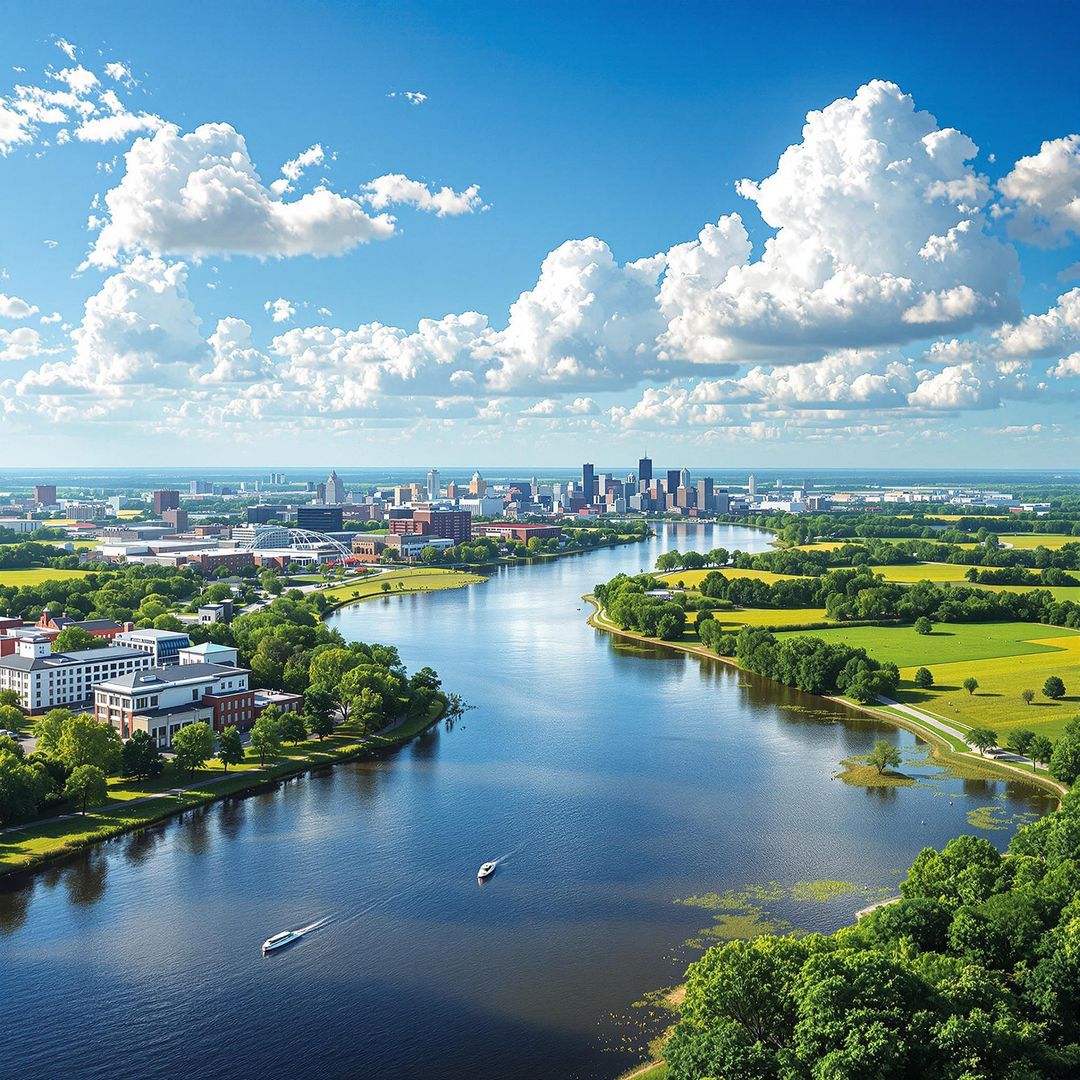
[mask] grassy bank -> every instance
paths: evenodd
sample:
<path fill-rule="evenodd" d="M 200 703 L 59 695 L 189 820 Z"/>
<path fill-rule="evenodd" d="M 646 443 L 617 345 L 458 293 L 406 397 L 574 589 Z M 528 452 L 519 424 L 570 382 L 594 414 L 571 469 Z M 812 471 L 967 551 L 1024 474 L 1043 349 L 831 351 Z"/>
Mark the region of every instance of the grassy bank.
<path fill-rule="evenodd" d="M 30 869 L 89 845 L 136 830 L 229 795 L 274 786 L 278 781 L 310 770 L 377 753 L 402 744 L 436 723 L 446 711 L 446 701 L 440 698 L 427 714 L 407 721 L 381 734 L 362 737 L 351 724 L 342 725 L 331 738 L 285 747 L 279 759 L 262 767 L 250 748 L 243 763 L 223 773 L 218 766 L 197 770 L 193 778 L 177 778 L 171 767 L 166 776 L 143 782 L 117 778 L 110 781 L 108 802 L 87 815 L 43 822 L 0 834 L 0 875 Z M 184 783 L 183 789 L 171 794 L 168 789 Z"/>
<path fill-rule="evenodd" d="M 326 588 L 318 591 L 331 607 L 337 607 L 357 601 L 377 597 L 454 589 L 485 582 L 486 578 L 480 575 L 453 570 L 434 568 L 410 568 L 386 573 Z"/>

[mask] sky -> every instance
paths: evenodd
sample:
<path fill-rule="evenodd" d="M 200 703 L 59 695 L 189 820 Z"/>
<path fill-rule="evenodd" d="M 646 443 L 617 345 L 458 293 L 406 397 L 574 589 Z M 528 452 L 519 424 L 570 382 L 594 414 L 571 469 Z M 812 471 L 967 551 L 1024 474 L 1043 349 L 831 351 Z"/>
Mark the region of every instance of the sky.
<path fill-rule="evenodd" d="M 633 463 L 642 453 L 696 467 L 1071 467 L 1080 457 L 1080 19 L 1070 4 L 862 4 L 427 3 L 34 4 L 0 4 L 0 465 L 128 465 L 550 466 Z"/>

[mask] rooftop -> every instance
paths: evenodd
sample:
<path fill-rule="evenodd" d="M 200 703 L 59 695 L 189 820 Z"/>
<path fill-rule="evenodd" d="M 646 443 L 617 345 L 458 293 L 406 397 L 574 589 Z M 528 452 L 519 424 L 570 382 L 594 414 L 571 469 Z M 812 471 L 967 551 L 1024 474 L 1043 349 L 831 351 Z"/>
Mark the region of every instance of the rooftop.
<path fill-rule="evenodd" d="M 169 686 L 198 682 L 205 682 L 209 679 L 247 674 L 249 670 L 228 665 L 207 663 L 195 663 L 166 667 L 152 667 L 120 676 L 97 684 L 96 689 L 114 690 L 118 692 L 133 691 L 151 691 Z"/>

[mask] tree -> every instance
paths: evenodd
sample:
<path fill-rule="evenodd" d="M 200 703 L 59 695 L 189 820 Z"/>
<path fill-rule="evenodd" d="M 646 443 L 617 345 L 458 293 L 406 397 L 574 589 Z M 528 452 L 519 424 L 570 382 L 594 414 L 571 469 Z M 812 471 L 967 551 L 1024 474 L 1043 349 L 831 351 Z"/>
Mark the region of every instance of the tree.
<path fill-rule="evenodd" d="M 1031 744 L 1035 737 L 1035 732 L 1029 729 L 1023 728 L 1017 728 L 1008 733 L 1006 744 L 1007 748 L 1022 756 L 1028 756 Z"/>
<path fill-rule="evenodd" d="M 19 696 L 18 692 L 12 689 L 0 690 L 0 706 L 12 706 L 17 707 L 19 704 Z"/>
<path fill-rule="evenodd" d="M 252 748 L 259 754 L 260 765 L 265 764 L 266 757 L 274 757 L 281 753 L 282 745 L 281 723 L 277 715 L 272 712 L 272 708 L 266 708 L 252 726 L 250 738 Z"/>
<path fill-rule="evenodd" d="M 81 627 L 73 625 L 64 628 L 57 636 L 53 644 L 53 652 L 67 652 L 102 647 L 105 643 Z"/>
<path fill-rule="evenodd" d="M 327 736 L 332 735 L 334 730 L 334 724 L 332 716 L 328 713 L 311 713 L 305 708 L 304 720 L 307 730 L 321 741 Z"/>
<path fill-rule="evenodd" d="M 93 765 L 107 774 L 114 772 L 119 766 L 122 750 L 122 744 L 118 732 L 109 724 L 97 722 L 94 718 L 87 715 L 69 715 L 63 720 L 59 738 L 56 745 L 57 754 L 67 767 L 73 770 L 83 765 Z"/>
<path fill-rule="evenodd" d="M 197 722 L 183 727 L 172 737 L 172 747 L 177 768 L 189 770 L 189 775 L 193 776 L 196 769 L 201 768 L 214 754 L 214 733 L 208 722 Z"/>
<path fill-rule="evenodd" d="M 1048 737 L 1037 735 L 1030 742 L 1027 753 L 1033 764 L 1033 771 L 1038 763 L 1046 764 L 1051 760 L 1053 749 L 1053 745 Z"/>
<path fill-rule="evenodd" d="M 969 676 L 962 683 L 963 688 L 971 695 L 973 695 L 979 684 L 976 678 Z"/>
<path fill-rule="evenodd" d="M 965 742 L 979 750 L 981 755 L 985 755 L 986 750 L 993 748 L 997 743 L 997 733 L 991 729 L 983 727 L 977 727 L 971 729 L 965 737 Z"/>
<path fill-rule="evenodd" d="M 145 731 L 137 730 L 123 743 L 120 770 L 122 775 L 140 778 L 145 778 L 160 775 L 164 762 L 155 740 Z"/>
<path fill-rule="evenodd" d="M 300 713 L 296 711 L 291 711 L 283 714 L 280 720 L 282 736 L 283 740 L 295 745 L 306 740 L 308 733 Z"/>
<path fill-rule="evenodd" d="M 1058 700 L 1064 697 L 1066 692 L 1066 688 L 1062 679 L 1057 676 L 1049 676 L 1046 680 L 1042 689 L 1043 695 L 1049 699 L 1054 700 Z"/>
<path fill-rule="evenodd" d="M 1036 695 L 1033 689 L 1025 689 L 1021 694 L 1021 698 L 1026 705 L 1031 705 Z"/>
<path fill-rule="evenodd" d="M 337 710 L 337 696 L 331 688 L 321 683 L 314 683 L 309 686 L 304 695 L 304 703 L 305 713 L 314 720 L 318 720 L 318 728 L 310 724 L 313 733 L 319 734 L 320 729 L 328 735 L 332 733 L 334 725 L 334 716 Z"/>
<path fill-rule="evenodd" d="M 105 773 L 99 767 L 89 764 L 83 764 L 74 768 L 65 785 L 64 794 L 73 805 L 79 805 L 84 816 L 89 805 L 100 805 L 107 800 L 108 791 Z"/>
<path fill-rule="evenodd" d="M 1071 786 L 1080 776 L 1080 717 L 1075 717 L 1066 724 L 1062 734 L 1054 743 L 1048 769 L 1051 776 L 1062 783 Z"/>
<path fill-rule="evenodd" d="M 237 765 L 243 762 L 245 754 L 241 736 L 236 727 L 230 725 L 223 730 L 218 741 L 218 760 L 222 763 L 224 771 L 227 773 L 229 765 Z"/>
<path fill-rule="evenodd" d="M 873 749 L 867 758 L 867 762 L 875 767 L 879 775 L 884 773 L 885 769 L 898 766 L 901 761 L 901 753 L 886 740 L 879 740 L 875 744 Z"/>
<path fill-rule="evenodd" d="M 311 660 L 309 668 L 310 683 L 320 683 L 332 689 L 339 686 L 344 675 L 360 663 L 361 657 L 353 651 L 345 648 L 329 648 L 320 652 Z"/>
<path fill-rule="evenodd" d="M 383 593 L 388 593 L 391 591 L 391 586 L 389 582 L 383 581 L 380 586 Z"/>
<path fill-rule="evenodd" d="M 20 730 L 25 720 L 24 716 L 21 710 L 13 705 L 2 704 L 0 707 L 0 728 L 16 731 Z"/>
<path fill-rule="evenodd" d="M 914 682 L 917 687 L 921 689 L 930 689 L 934 684 L 933 674 L 925 667 L 920 667 L 916 672 L 914 678 Z"/>
<path fill-rule="evenodd" d="M 924 616 L 917 618 L 914 624 L 914 629 L 917 634 L 925 636 L 933 633 L 933 625 L 930 619 Z"/>
<path fill-rule="evenodd" d="M 65 725 L 74 715 L 70 710 L 63 708 L 51 709 L 36 720 L 32 729 L 39 750 L 57 754 L 60 738 Z"/>
<path fill-rule="evenodd" d="M 31 817 L 37 811 L 42 800 L 53 792 L 52 781 L 42 763 L 27 764 L 17 755 L 0 750 L 0 825 L 6 825 Z"/>

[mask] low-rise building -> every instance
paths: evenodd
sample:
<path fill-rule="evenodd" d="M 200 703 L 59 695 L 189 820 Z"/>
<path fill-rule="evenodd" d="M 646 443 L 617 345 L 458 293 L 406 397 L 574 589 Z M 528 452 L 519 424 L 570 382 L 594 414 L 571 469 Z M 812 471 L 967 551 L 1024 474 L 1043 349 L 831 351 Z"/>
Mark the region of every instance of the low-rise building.
<path fill-rule="evenodd" d="M 123 631 L 133 629 L 132 623 L 121 624 L 109 619 L 95 620 L 78 620 L 70 617 L 67 612 L 55 613 L 46 607 L 35 625 L 40 630 L 57 632 L 70 627 L 77 627 L 96 637 L 110 642 Z"/>
<path fill-rule="evenodd" d="M 208 663 L 187 663 L 166 667 L 151 667 L 99 683 L 94 689 L 94 711 L 97 721 L 111 724 L 123 738 L 130 738 L 135 731 L 146 731 L 160 749 L 168 749 L 176 732 L 191 723 L 207 721 L 218 733 L 227 726 L 249 726 L 255 719 L 254 693 L 249 687 L 249 670 L 232 666 Z"/>
<path fill-rule="evenodd" d="M 138 649 L 113 645 L 53 654 L 51 637 L 44 633 L 18 635 L 14 653 L 0 658 L 0 690 L 11 689 L 18 694 L 20 707 L 29 714 L 34 715 L 59 707 L 79 707 L 89 702 L 95 685 L 106 679 L 130 675 L 152 665 L 152 656 Z"/>
<path fill-rule="evenodd" d="M 473 533 L 482 536 L 496 536 L 506 539 L 512 539 L 525 542 L 534 537 L 545 539 L 559 538 L 562 534 L 562 527 L 557 525 L 519 523 L 509 522 L 496 522 L 484 524 L 473 525 Z"/>
<path fill-rule="evenodd" d="M 190 638 L 187 632 L 153 629 L 123 631 L 114 638 L 116 644 L 139 649 L 151 655 L 154 666 L 170 666 L 180 663 L 180 651 L 190 646 Z"/>
<path fill-rule="evenodd" d="M 190 645 L 181 649 L 178 657 L 180 665 L 198 663 L 209 663 L 226 666 L 238 666 L 238 650 L 232 647 L 210 642 L 206 642 L 195 645 Z"/>

